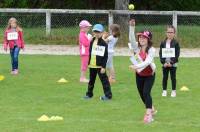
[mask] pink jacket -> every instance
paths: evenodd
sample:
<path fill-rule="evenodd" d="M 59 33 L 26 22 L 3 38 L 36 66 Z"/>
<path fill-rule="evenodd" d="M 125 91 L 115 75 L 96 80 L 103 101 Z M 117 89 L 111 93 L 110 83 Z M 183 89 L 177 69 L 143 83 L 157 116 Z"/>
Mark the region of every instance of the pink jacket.
<path fill-rule="evenodd" d="M 3 44 L 4 48 L 7 48 L 9 46 L 10 49 L 14 48 L 14 45 L 15 41 L 17 42 L 16 43 L 18 47 L 23 49 L 24 47 L 23 32 L 21 31 L 17 31 L 18 35 L 18 39 L 17 40 L 11 40 L 7 40 L 7 34 L 11 32 L 14 32 L 10 29 L 9 29 L 5 31 L 4 36 L 4 40 Z"/>
<path fill-rule="evenodd" d="M 90 40 L 88 38 L 86 33 L 81 31 L 79 35 L 79 40 L 80 54 L 81 56 L 85 55 L 89 56 L 89 54 Z"/>

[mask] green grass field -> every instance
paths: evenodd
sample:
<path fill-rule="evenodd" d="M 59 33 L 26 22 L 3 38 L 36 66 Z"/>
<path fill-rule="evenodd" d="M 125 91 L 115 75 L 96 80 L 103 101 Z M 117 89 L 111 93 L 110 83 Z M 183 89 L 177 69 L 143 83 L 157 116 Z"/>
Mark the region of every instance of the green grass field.
<path fill-rule="evenodd" d="M 45 27 L 38 27 L 36 28 L 24 28 L 24 38 L 26 43 L 29 44 L 54 44 L 67 45 L 71 45 L 78 44 L 78 40 L 79 28 L 77 27 L 56 28 L 51 28 L 51 36 L 47 37 L 46 36 L 46 31 Z M 188 25 L 179 25 L 178 28 L 178 37 L 177 37 L 180 43 L 181 47 L 190 48 L 199 48 L 200 46 L 199 42 L 200 28 L 199 26 L 192 25 L 186 26 Z M 153 35 L 153 39 L 154 45 L 155 47 L 159 47 L 160 43 L 165 37 L 165 35 L 166 25 L 145 25 L 147 26 L 142 25 L 138 25 L 137 27 L 136 25 L 136 32 L 138 32 L 144 29 L 149 29 L 152 31 Z M 128 42 L 128 31 L 121 32 L 121 36 L 118 42 L 118 46 L 126 46 Z M 2 32 L 0 35 L 0 42 L 3 42 L 3 33 L 4 29 L 0 27 L 0 32 Z"/>
<path fill-rule="evenodd" d="M 102 87 L 98 78 L 95 85 L 94 98 L 91 100 L 84 100 L 81 98 L 85 95 L 87 84 L 79 84 L 79 70 L 80 60 L 78 56 L 66 56 L 30 55 L 20 55 L 20 74 L 16 76 L 10 75 L 10 59 L 9 55 L 0 55 L 0 74 L 5 76 L 5 80 L 0 81 L 0 131 L 3 132 L 196 132 L 200 130 L 199 106 L 200 98 L 199 99 L 200 88 L 199 90 L 200 82 L 197 77 L 200 73 L 199 66 L 200 68 L 199 58 L 187 58 L 181 59 L 177 73 L 177 81 L 178 79 L 177 89 L 178 89 L 176 98 L 166 97 L 161 97 L 161 66 L 157 58 L 156 60 L 157 68 L 156 81 L 152 91 L 153 100 L 158 112 L 153 123 L 147 125 L 142 122 L 144 111 L 145 113 L 144 107 L 136 89 L 135 80 L 135 75 L 127 68 L 130 63 L 128 57 L 114 57 L 115 63 L 117 82 L 112 86 L 113 100 L 106 102 L 99 101 L 99 96 L 103 95 Z M 64 121 L 46 122 L 38 122 L 37 118 L 44 114 L 51 116 L 56 115 L 64 117 Z M 62 76 L 70 82 L 65 84 L 58 84 L 57 82 Z M 179 88 L 184 85 L 186 86 L 191 90 L 188 92 L 180 92 Z M 168 89 L 170 92 L 170 87 Z"/>

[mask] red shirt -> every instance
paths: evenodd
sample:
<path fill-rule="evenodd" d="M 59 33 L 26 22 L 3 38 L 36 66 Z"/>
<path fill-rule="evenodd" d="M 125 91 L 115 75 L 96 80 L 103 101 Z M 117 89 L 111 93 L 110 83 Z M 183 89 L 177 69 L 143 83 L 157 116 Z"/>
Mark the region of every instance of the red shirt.
<path fill-rule="evenodd" d="M 151 76 L 153 73 L 153 71 L 150 65 L 148 66 L 140 72 L 138 74 L 141 76 Z M 146 52 L 140 51 L 139 56 L 143 59 L 141 60 L 145 61 L 147 54 Z"/>
<path fill-rule="evenodd" d="M 7 40 L 7 34 L 11 32 L 14 32 L 10 29 L 9 29 L 5 31 L 4 38 L 4 43 L 3 41 L 4 48 L 7 48 L 9 46 L 11 49 L 14 48 L 15 43 L 16 43 L 18 47 L 23 49 L 24 47 L 23 32 L 21 31 L 17 31 L 18 35 L 18 39 L 16 40 Z"/>

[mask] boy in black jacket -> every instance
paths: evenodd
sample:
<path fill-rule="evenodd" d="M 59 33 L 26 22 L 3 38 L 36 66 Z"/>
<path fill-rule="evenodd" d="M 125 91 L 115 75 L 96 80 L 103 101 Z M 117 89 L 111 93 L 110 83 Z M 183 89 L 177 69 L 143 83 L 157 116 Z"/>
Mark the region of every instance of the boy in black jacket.
<path fill-rule="evenodd" d="M 167 83 L 169 71 L 170 73 L 172 84 L 172 88 L 171 97 L 176 97 L 176 74 L 178 59 L 180 54 L 180 50 L 179 43 L 174 39 L 175 35 L 175 30 L 174 26 L 171 25 L 167 27 L 167 33 L 166 31 L 167 36 L 166 39 L 162 42 L 161 42 L 159 54 L 160 60 L 163 65 L 163 76 L 162 85 L 163 89 L 162 96 L 167 96 Z"/>
<path fill-rule="evenodd" d="M 92 30 L 94 34 L 94 37 L 90 44 L 89 55 L 89 64 L 90 78 L 88 85 L 88 90 L 86 93 L 85 99 L 89 99 L 93 97 L 93 93 L 94 85 L 96 78 L 97 73 L 99 77 L 103 86 L 104 93 L 105 95 L 100 97 L 101 100 L 109 100 L 112 98 L 112 94 L 110 84 L 105 70 L 108 57 L 108 46 L 104 40 L 102 38 L 102 34 L 104 30 L 103 26 L 100 24 L 95 24 Z"/>

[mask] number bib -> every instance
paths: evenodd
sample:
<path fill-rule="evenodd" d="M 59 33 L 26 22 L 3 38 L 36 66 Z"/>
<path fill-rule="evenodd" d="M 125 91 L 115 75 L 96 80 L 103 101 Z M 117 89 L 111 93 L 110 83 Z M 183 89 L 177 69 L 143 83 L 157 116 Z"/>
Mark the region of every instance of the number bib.
<path fill-rule="evenodd" d="M 175 48 L 162 48 L 162 58 L 168 58 L 175 57 Z"/>
<path fill-rule="evenodd" d="M 11 33 L 7 33 L 7 40 L 17 40 L 18 38 L 18 33 L 16 32 L 9 32 Z"/>
<path fill-rule="evenodd" d="M 82 44 L 81 51 L 82 52 L 80 53 L 85 54 L 85 48 Z"/>
<path fill-rule="evenodd" d="M 105 46 L 97 46 L 99 45 L 95 46 L 92 48 L 92 55 L 100 56 L 104 56 L 105 52 Z"/>

